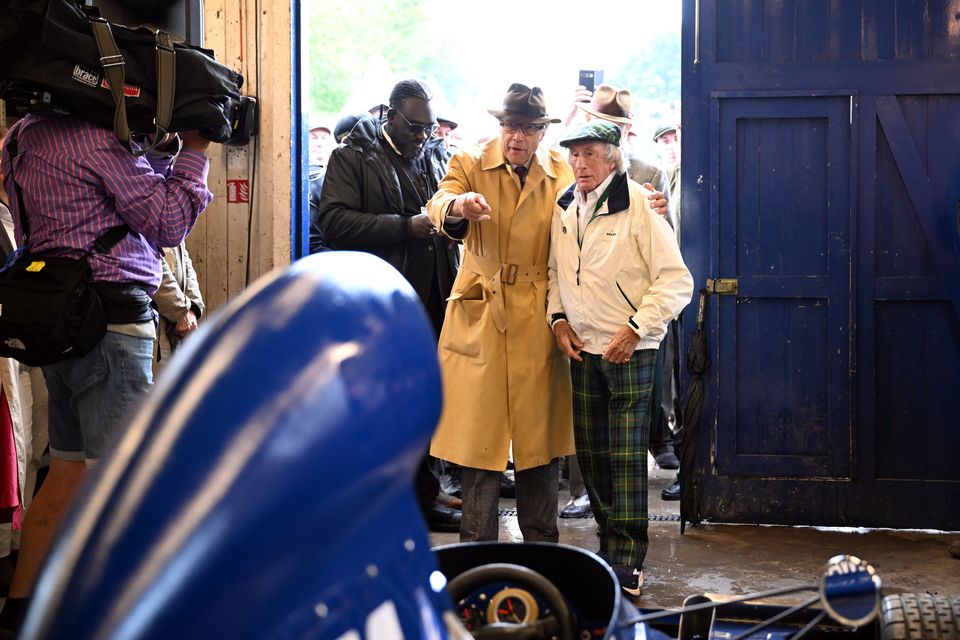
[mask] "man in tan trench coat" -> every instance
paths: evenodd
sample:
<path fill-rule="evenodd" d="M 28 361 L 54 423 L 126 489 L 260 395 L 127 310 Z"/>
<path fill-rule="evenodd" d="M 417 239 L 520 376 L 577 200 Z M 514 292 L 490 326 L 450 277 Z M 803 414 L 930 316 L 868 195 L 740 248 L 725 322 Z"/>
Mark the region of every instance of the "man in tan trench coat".
<path fill-rule="evenodd" d="M 450 162 L 448 172 L 428 206 L 429 217 L 446 235 L 464 240 L 465 256 L 450 296 L 439 344 L 444 390 L 444 412 L 432 442 L 431 455 L 462 465 L 463 509 L 460 539 L 466 541 L 498 539 L 499 476 L 506 467 L 511 440 L 516 472 L 518 522 L 525 541 L 557 541 L 558 461 L 574 451 L 568 362 L 556 346 L 549 326 L 544 321 L 547 287 L 547 264 L 553 206 L 558 191 L 573 181 L 571 169 L 559 152 L 539 147 L 548 123 L 560 121 L 547 116 L 541 89 L 512 84 L 501 108 L 488 111 L 501 122 L 500 134 L 475 152 L 461 151 Z"/>

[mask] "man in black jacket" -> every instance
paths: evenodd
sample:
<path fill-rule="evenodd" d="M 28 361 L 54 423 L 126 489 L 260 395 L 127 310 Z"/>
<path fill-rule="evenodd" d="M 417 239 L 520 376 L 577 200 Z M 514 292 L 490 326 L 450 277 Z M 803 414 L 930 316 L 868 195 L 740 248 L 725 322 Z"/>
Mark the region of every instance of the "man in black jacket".
<path fill-rule="evenodd" d="M 417 292 L 439 336 L 446 304 L 459 263 L 459 253 L 455 242 L 439 235 L 423 209 L 446 172 L 449 155 L 441 138 L 434 137 L 437 127 L 428 89 L 418 80 L 403 80 L 393 88 L 385 121 L 365 118 L 358 122 L 340 146 L 332 152 L 326 172 L 317 218 L 319 232 L 330 248 L 365 251 L 381 257 L 403 274 Z M 459 529 L 460 512 L 438 503 L 439 483 L 426 455 L 416 477 L 416 488 L 427 523 L 432 530 L 455 531 Z M 317 232 L 311 226 L 311 245 Z"/>

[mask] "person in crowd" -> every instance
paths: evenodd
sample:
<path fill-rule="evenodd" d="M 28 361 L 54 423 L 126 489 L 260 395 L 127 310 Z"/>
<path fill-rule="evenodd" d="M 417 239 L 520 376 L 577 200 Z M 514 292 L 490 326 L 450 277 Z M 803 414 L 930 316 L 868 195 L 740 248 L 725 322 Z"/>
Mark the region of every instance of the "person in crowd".
<path fill-rule="evenodd" d="M 670 213 L 671 221 L 679 240 L 680 220 L 680 159 L 681 147 L 680 140 L 681 130 L 680 125 L 670 123 L 661 125 L 654 132 L 653 139 L 660 154 L 668 184 L 670 196 Z"/>
<path fill-rule="evenodd" d="M 310 166 L 326 167 L 330 156 L 337 143 L 334 137 L 332 129 L 325 123 L 321 121 L 314 121 L 309 131 L 309 146 Z"/>
<path fill-rule="evenodd" d="M 621 140 L 627 140 L 633 126 L 632 95 L 629 90 L 602 83 L 596 89 L 589 102 L 577 102 L 577 106 L 584 112 L 586 121 L 596 118 L 615 124 L 621 130 Z M 670 192 L 669 184 L 665 174 L 660 168 L 643 160 L 631 148 L 624 148 L 629 160 L 628 176 L 636 182 L 663 193 L 669 200 Z M 658 466 L 664 469 L 677 469 L 680 465 L 674 449 L 673 435 L 666 422 L 657 419 L 651 429 L 649 446 L 650 452 Z M 662 213 L 669 216 L 669 208 Z M 657 371 L 662 371 L 662 366 L 658 366 Z"/>
<path fill-rule="evenodd" d="M 438 126 L 438 130 L 436 135 L 444 140 L 445 145 L 448 151 L 451 151 L 452 144 L 453 132 L 458 127 L 458 123 L 447 118 L 437 117 Z"/>
<path fill-rule="evenodd" d="M 565 124 L 572 126 L 578 125 L 578 117 L 582 115 L 582 121 L 588 122 L 592 119 L 597 118 L 613 123 L 620 128 L 622 141 L 628 141 L 634 125 L 632 93 L 628 90 L 605 84 L 599 84 L 594 93 L 581 87 L 574 91 L 572 108 L 565 118 Z M 628 173 L 631 179 L 642 185 L 648 185 L 650 190 L 661 193 L 669 200 L 670 188 L 664 171 L 654 164 L 647 162 L 630 146 L 621 144 L 629 159 Z"/>
<path fill-rule="evenodd" d="M 652 430 L 660 435 L 661 439 L 672 430 L 673 447 L 678 449 L 682 440 L 684 427 L 683 423 L 680 372 L 680 347 L 679 342 L 681 317 L 672 321 L 661 346 L 663 370 L 658 387 L 658 402 L 657 423 Z M 680 176 L 680 126 L 671 123 L 662 125 L 654 132 L 653 140 L 658 146 L 670 190 L 670 219 L 679 245 L 681 240 L 680 233 L 681 209 Z M 661 490 L 661 500 L 675 501 L 680 499 L 679 473 L 674 482 Z"/>
<path fill-rule="evenodd" d="M 89 250 L 94 240 L 109 229 L 126 224 L 130 230 L 108 253 L 89 256 L 94 288 L 101 299 L 108 323 L 106 336 L 89 354 L 42 367 L 47 382 L 51 463 L 47 477 L 24 519 L 22 545 L 7 601 L 0 616 L 0 629 L 18 629 L 40 568 L 57 529 L 89 465 L 95 464 L 142 392 L 152 383 L 152 363 L 155 328 L 150 295 L 158 288 L 161 276 L 159 248 L 179 246 L 213 196 L 206 186 L 208 141 L 193 131 L 170 135 L 145 157 L 137 157 L 108 129 L 81 119 L 50 114 L 29 114 L 12 127 L 1 158 L 5 187 L 12 195 L 15 183 L 21 189 L 23 210 L 14 196 L 9 199 L 18 244 L 24 245 L 22 220 L 29 222 L 29 250 L 40 255 L 79 257 Z M 13 135 L 17 135 L 17 154 L 11 153 Z"/>
<path fill-rule="evenodd" d="M 569 378 L 565 359 L 554 345 L 548 329 L 537 319 L 546 302 L 546 265 L 553 200 L 560 187 L 572 179 L 570 168 L 559 153 L 540 146 L 547 125 L 560 121 L 547 115 L 542 90 L 515 82 L 509 88 L 500 107 L 487 110 L 499 123 L 501 133 L 476 150 L 462 150 L 452 158 L 448 172 L 427 208 L 432 223 L 446 235 L 464 241 L 464 262 L 452 289 L 439 342 L 445 407 L 430 449 L 434 456 L 460 465 L 463 507 L 461 541 L 496 540 L 499 532 L 498 511 L 501 472 L 506 469 L 512 441 L 519 526 L 525 541 L 557 541 L 558 460 L 573 451 Z"/>
<path fill-rule="evenodd" d="M 659 345 L 670 320 L 678 315 L 692 296 L 692 277 L 683 262 L 673 232 L 665 219 L 650 209 L 646 189 L 627 176 L 627 161 L 620 146 L 622 129 L 604 120 L 591 120 L 564 137 L 559 144 L 568 149 L 575 180 L 558 200 L 552 220 L 547 315 L 558 349 L 570 358 L 576 450 L 600 537 L 600 554 L 610 563 L 624 591 L 635 596 L 640 595 L 648 538 L 646 457 L 653 397 L 653 376 Z"/>
<path fill-rule="evenodd" d="M 12 480 L 17 499 L 8 522 L 0 523 L 0 556 L 8 565 L 0 569 L 0 575 L 4 575 L 3 594 L 9 590 L 9 579 L 15 566 L 21 540 L 22 515 L 29 507 L 44 466 L 43 458 L 47 443 L 46 388 L 41 370 L 7 358 L 0 358 L 0 384 L 9 413 L 11 429 L 3 440 L 4 459 L 16 463 L 16 475 L 3 475 L 4 480 Z M 0 244 L 2 248 L 1 263 L 16 249 L 15 235 L 12 217 L 8 208 L 8 195 L 3 187 L 2 166 L 0 162 Z M 3 148 L 8 129 L 0 122 L 0 154 Z"/>
<path fill-rule="evenodd" d="M 626 140 L 633 131 L 634 120 L 632 94 L 629 90 L 606 84 L 599 84 L 594 93 L 580 86 L 575 90 L 571 109 L 565 118 L 566 125 L 576 125 L 598 119 L 612 123 L 621 130 L 621 141 Z M 669 199 L 669 184 L 663 171 L 658 167 L 642 159 L 631 146 L 620 144 L 629 159 L 629 176 L 636 182 Z M 576 481 L 582 476 L 575 456 L 568 460 L 571 478 L 569 502 L 561 509 L 560 516 L 570 518 L 588 517 L 591 511 L 584 484 Z M 673 446 L 670 430 L 663 431 L 658 425 L 651 434 L 650 450 L 657 464 L 662 468 L 676 469 L 679 465 Z M 656 208 L 657 212 L 667 216 L 670 205 Z"/>
<path fill-rule="evenodd" d="M 309 189 L 308 200 L 310 220 L 308 245 L 310 255 L 330 249 L 323 235 L 319 220 L 319 210 L 326 165 L 329 161 L 329 155 L 322 166 L 311 164 L 309 175 Z M 330 155 L 336 146 L 342 143 L 361 119 L 370 117 L 366 114 L 348 115 L 340 118 L 334 127 L 332 134 L 332 146 L 330 150 Z"/>
<path fill-rule="evenodd" d="M 22 498 L 18 491 L 22 484 L 20 472 L 26 469 L 21 462 L 22 440 L 25 433 L 22 412 L 19 405 L 20 393 L 19 362 L 8 358 L 0 358 L 0 557 L 5 565 L 15 552 L 13 536 L 19 536 Z M 4 262 L 15 250 L 12 218 L 7 207 L 7 197 L 0 177 L 0 263 Z M 8 128 L 0 121 L 0 151 Z M 13 570 L 3 566 L 4 572 Z"/>
<path fill-rule="evenodd" d="M 326 167 L 333 149 L 338 144 L 333 132 L 327 124 L 322 121 L 314 119 L 310 127 L 309 132 L 308 203 L 311 222 L 315 219 L 316 211 L 319 203 Z M 311 235 L 309 248 L 311 254 L 328 249 L 321 234 L 315 233 Z"/>
<path fill-rule="evenodd" d="M 160 286 L 153 296 L 153 300 L 160 317 L 157 343 L 158 351 L 154 373 L 156 374 L 179 346 L 180 342 L 198 328 L 198 322 L 205 309 L 197 275 L 184 241 L 174 248 L 165 248 L 161 266 L 162 274 Z"/>
<path fill-rule="evenodd" d="M 437 126 L 431 103 L 432 95 L 424 84 L 416 80 L 403 80 L 393 87 L 383 121 L 365 117 L 356 122 L 342 143 L 331 155 L 318 212 L 318 227 L 330 248 L 366 251 L 383 258 L 403 274 L 417 292 L 437 333 L 443 324 L 446 301 L 459 265 L 459 254 L 456 242 L 438 234 L 438 229 L 423 210 L 445 173 L 449 157 L 442 140 L 433 136 Z M 416 478 L 416 490 L 427 525 L 435 531 L 455 531 L 459 529 L 461 513 L 438 500 L 439 482 L 434 463 L 425 455 Z"/>

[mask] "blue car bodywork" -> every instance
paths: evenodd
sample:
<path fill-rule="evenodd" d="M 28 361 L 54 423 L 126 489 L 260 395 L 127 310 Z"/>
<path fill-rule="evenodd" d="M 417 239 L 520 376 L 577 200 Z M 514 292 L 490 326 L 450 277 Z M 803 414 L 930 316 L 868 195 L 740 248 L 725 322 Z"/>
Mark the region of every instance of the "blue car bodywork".
<path fill-rule="evenodd" d="M 364 253 L 340 253 L 310 257 L 262 279 L 207 323 L 172 362 L 82 494 L 41 576 L 22 637 L 71 638 L 119 637 L 144 638 L 339 637 L 355 629 L 369 637 L 391 637 L 367 625 L 401 629 L 404 637 L 446 637 L 439 614 L 451 606 L 441 584 L 430 588 L 436 566 L 410 483 L 440 412 L 440 384 L 434 336 L 413 290 L 393 268 Z"/>

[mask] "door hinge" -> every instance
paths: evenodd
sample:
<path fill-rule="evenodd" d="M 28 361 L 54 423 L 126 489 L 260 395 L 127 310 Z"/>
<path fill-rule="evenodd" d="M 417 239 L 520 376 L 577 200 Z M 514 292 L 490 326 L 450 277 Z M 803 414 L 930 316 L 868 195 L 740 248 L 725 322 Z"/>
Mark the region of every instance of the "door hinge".
<path fill-rule="evenodd" d="M 707 279 L 706 289 L 708 293 L 722 295 L 738 295 L 739 289 L 737 278 L 720 278 L 716 279 Z"/>

